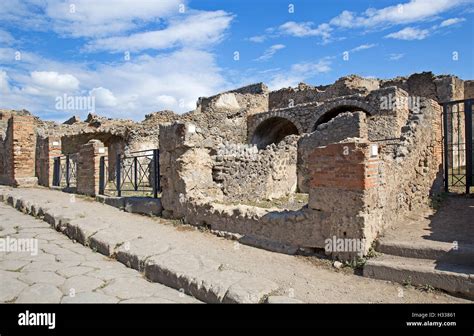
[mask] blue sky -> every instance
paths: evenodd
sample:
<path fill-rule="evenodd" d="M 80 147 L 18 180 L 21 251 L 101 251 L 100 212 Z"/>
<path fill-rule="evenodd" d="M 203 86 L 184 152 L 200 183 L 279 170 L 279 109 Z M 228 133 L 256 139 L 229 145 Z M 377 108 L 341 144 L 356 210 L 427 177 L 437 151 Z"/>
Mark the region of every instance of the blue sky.
<path fill-rule="evenodd" d="M 58 97 L 94 97 L 96 113 L 114 117 L 141 120 L 145 114 L 164 109 L 182 112 L 194 109 L 197 98 L 263 80 L 273 90 L 304 82 L 315 85 L 328 84 L 345 75 L 356 74 L 369 77 L 388 78 L 424 71 L 432 71 L 437 74 L 451 73 L 465 79 L 474 79 L 474 8 L 473 0 L 381 0 L 377 1 L 323 0 L 264 0 L 260 1 L 240 0 L 213 1 L 209 0 L 117 0 L 101 1 L 79 0 L 4 0 L 0 5 L 0 108 L 27 109 L 43 118 L 61 121 L 74 114 L 84 117 L 89 112 L 77 106 L 73 109 L 58 108 Z"/>

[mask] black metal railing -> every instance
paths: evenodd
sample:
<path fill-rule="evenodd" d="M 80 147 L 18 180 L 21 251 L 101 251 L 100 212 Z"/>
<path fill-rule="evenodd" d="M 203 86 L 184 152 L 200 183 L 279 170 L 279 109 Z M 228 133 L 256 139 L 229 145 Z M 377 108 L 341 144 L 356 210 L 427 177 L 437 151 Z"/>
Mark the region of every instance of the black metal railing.
<path fill-rule="evenodd" d="M 59 156 L 54 158 L 53 175 L 53 186 L 67 188 L 73 188 L 77 186 L 77 154 L 70 154 Z"/>
<path fill-rule="evenodd" d="M 470 192 L 470 188 L 473 184 L 473 177 L 474 173 L 473 160 L 474 148 L 472 107 L 474 103 L 474 99 L 468 99 L 466 100 L 454 101 L 443 103 L 443 158 L 444 174 L 445 192 L 465 190 L 468 195 Z"/>
<path fill-rule="evenodd" d="M 157 198 L 160 192 L 159 149 L 146 150 L 133 152 L 126 154 L 118 154 L 115 159 L 115 163 L 111 165 L 108 157 L 100 157 L 99 186 L 99 194 L 105 195 L 122 196 L 130 196 L 139 195 L 150 196 Z"/>

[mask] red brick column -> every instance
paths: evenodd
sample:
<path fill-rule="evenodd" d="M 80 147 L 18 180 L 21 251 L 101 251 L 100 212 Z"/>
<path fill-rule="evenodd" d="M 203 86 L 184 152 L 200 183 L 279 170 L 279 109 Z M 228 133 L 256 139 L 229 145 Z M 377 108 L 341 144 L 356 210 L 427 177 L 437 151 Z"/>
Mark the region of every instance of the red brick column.
<path fill-rule="evenodd" d="M 97 195 L 99 191 L 100 156 L 107 156 L 108 150 L 100 140 L 90 140 L 88 143 L 81 146 L 79 153 L 77 168 L 77 193 L 93 196 Z"/>
<path fill-rule="evenodd" d="M 28 187 L 37 185 L 37 179 L 35 175 L 36 136 L 34 117 L 28 116 L 12 115 L 8 122 L 7 136 L 5 143 L 5 171 L 4 182 L 14 186 Z"/>
<path fill-rule="evenodd" d="M 39 159 L 37 159 L 37 168 L 36 170 L 39 184 L 47 187 L 51 187 L 53 183 L 54 165 L 54 158 L 60 156 L 62 152 L 61 147 L 61 139 L 62 138 L 58 137 L 51 136 L 43 139 L 38 139 L 38 145 Z"/>
<path fill-rule="evenodd" d="M 344 190 L 357 190 L 361 191 L 377 186 L 378 180 L 377 174 L 379 161 L 378 152 L 371 153 L 372 147 L 378 145 L 366 143 L 336 143 L 314 149 L 310 158 L 311 174 L 311 188 L 334 188 Z"/>
<path fill-rule="evenodd" d="M 380 205 L 378 199 L 378 187 L 380 183 L 379 168 L 378 146 L 367 142 L 354 142 L 350 143 L 336 143 L 323 147 L 315 148 L 311 154 L 309 166 L 311 177 L 308 206 L 312 209 L 325 212 L 326 214 L 322 228 L 324 239 L 363 240 L 364 246 L 361 251 L 335 251 L 330 254 L 341 259 L 350 259 L 358 255 L 366 253 L 377 233 L 377 226 L 380 222 Z"/>

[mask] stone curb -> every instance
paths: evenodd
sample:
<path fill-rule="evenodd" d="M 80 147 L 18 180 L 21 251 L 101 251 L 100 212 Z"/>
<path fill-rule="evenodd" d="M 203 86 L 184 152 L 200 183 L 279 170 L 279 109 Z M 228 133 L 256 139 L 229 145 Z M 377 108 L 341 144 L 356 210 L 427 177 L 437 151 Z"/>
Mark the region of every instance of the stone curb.
<path fill-rule="evenodd" d="M 182 251 L 174 250 L 167 246 L 160 254 L 148 255 L 144 249 L 135 250 L 122 246 L 123 240 L 115 239 L 113 231 L 104 231 L 113 224 L 95 222 L 91 224 L 88 220 L 77 215 L 69 217 L 59 214 L 57 210 L 25 199 L 11 191 L 0 189 L 0 200 L 21 212 L 43 220 L 48 223 L 56 230 L 102 254 L 115 259 L 129 267 L 143 273 L 148 280 L 160 283 L 179 290 L 204 302 L 211 303 L 264 303 L 270 295 L 278 290 L 279 286 L 274 282 L 264 278 L 251 276 L 245 273 L 231 270 L 221 269 L 222 265 L 211 260 Z M 136 239 L 136 235 L 131 235 L 130 240 Z"/>

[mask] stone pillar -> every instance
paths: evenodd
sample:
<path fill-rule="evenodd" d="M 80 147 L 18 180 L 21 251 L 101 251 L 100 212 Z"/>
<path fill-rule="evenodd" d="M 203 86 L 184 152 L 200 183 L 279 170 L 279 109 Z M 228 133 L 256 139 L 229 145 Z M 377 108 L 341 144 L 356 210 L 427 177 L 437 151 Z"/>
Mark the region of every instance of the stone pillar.
<path fill-rule="evenodd" d="M 47 174 L 47 181 L 48 185 L 46 186 L 50 187 L 53 185 L 54 165 L 54 158 L 59 156 L 62 154 L 61 139 L 60 137 L 48 137 L 47 144 L 48 147 L 47 164 L 46 170 Z"/>
<path fill-rule="evenodd" d="M 12 115 L 8 122 L 7 134 L 5 142 L 5 173 L 3 182 L 13 186 L 28 187 L 37 185 L 37 179 L 35 175 L 36 137 L 34 117 L 28 116 Z"/>
<path fill-rule="evenodd" d="M 79 152 L 77 168 L 77 193 L 93 196 L 98 195 L 99 189 L 100 158 L 100 156 L 108 156 L 108 150 L 100 140 L 90 140 L 89 142 L 81 146 Z"/>
<path fill-rule="evenodd" d="M 367 142 L 349 142 L 347 143 L 336 143 L 323 147 L 315 148 L 310 155 L 309 160 L 311 179 L 308 206 L 314 210 L 321 211 L 326 214 L 322 224 L 322 233 L 326 240 L 326 252 L 339 259 L 346 260 L 365 254 L 378 233 L 381 222 L 380 204 L 377 190 L 380 184 L 378 146 Z"/>
<path fill-rule="evenodd" d="M 54 166 L 54 158 L 60 156 L 62 152 L 61 149 L 61 138 L 54 136 L 49 136 L 49 137 L 38 139 L 38 152 L 39 157 L 37 160 L 37 166 L 36 170 L 39 184 L 50 188 L 53 184 Z"/>
<path fill-rule="evenodd" d="M 183 218 L 189 210 L 189 204 L 188 199 L 204 201 L 207 199 L 217 199 L 222 196 L 222 192 L 213 181 L 212 172 L 212 159 L 210 154 L 212 143 L 207 143 L 203 134 L 198 131 L 195 125 L 188 123 L 174 123 L 168 124 L 160 125 L 159 141 L 160 151 L 160 157 L 159 161 L 160 169 L 160 178 L 162 190 L 161 201 L 164 209 L 163 216 L 167 218 Z"/>

